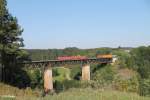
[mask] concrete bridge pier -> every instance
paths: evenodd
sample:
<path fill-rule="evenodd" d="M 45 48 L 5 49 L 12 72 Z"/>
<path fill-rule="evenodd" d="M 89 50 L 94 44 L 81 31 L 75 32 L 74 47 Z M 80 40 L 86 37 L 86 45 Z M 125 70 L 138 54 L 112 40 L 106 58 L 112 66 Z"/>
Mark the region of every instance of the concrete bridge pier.
<path fill-rule="evenodd" d="M 83 64 L 82 67 L 82 80 L 90 80 L 90 65 L 88 64 Z"/>
<path fill-rule="evenodd" d="M 47 64 L 49 65 L 45 68 L 44 73 L 44 90 L 45 94 L 50 93 L 48 92 L 53 92 L 53 83 L 52 72 L 52 68 L 51 64 Z"/>

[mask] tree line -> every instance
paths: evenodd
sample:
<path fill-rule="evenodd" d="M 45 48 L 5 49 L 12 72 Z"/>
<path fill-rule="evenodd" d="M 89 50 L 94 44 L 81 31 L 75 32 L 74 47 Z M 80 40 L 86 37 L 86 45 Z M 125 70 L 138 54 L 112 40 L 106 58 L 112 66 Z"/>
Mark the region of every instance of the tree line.
<path fill-rule="evenodd" d="M 57 57 L 62 56 L 79 56 L 77 55 L 83 56 L 92 57 L 90 58 L 95 57 L 97 56 L 95 55 L 102 54 L 108 54 L 112 53 L 113 49 L 111 48 L 103 48 L 87 49 L 80 49 L 76 47 L 66 47 L 68 48 L 60 49 L 27 49 L 27 50 L 29 54 L 30 59 L 33 60 L 46 60 L 57 59 Z"/>

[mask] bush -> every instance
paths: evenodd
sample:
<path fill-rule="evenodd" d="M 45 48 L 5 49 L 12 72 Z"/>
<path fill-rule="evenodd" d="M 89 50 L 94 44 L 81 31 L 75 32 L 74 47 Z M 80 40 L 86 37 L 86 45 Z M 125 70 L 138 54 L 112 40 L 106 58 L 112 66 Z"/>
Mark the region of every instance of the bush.
<path fill-rule="evenodd" d="M 129 67 L 135 70 L 139 73 L 142 78 L 148 78 L 150 75 L 150 66 L 149 68 L 150 64 L 150 47 L 138 47 L 140 48 L 136 48 L 134 49 L 130 52 L 131 56 L 129 60 L 131 61 L 128 63 L 128 66 L 131 66 Z"/>
<path fill-rule="evenodd" d="M 39 70 L 41 69 L 31 69 L 29 70 L 28 68 L 27 72 L 30 79 L 30 87 L 33 88 L 33 89 L 38 87 L 39 88 L 43 88 L 43 77 L 42 79 L 43 76 L 41 71 Z"/>
<path fill-rule="evenodd" d="M 138 78 L 135 76 L 129 79 L 125 79 L 125 80 L 118 77 L 116 78 L 113 85 L 114 85 L 114 88 L 120 91 L 129 92 L 137 92 L 138 94 L 139 89 L 139 85 Z"/>
<path fill-rule="evenodd" d="M 81 74 L 81 66 L 76 66 L 78 67 L 73 67 L 71 70 L 71 75 L 70 75 L 72 79 L 79 80 L 80 80 Z"/>
<path fill-rule="evenodd" d="M 65 90 L 64 89 L 63 85 L 61 81 L 56 80 L 53 84 L 54 86 L 55 91 L 58 92 Z"/>
<path fill-rule="evenodd" d="M 66 80 L 62 81 L 55 81 L 54 83 L 54 87 L 57 93 L 58 92 L 67 90 L 71 88 L 85 88 L 92 87 L 92 81 L 84 81 L 70 80 Z"/>
<path fill-rule="evenodd" d="M 140 82 L 140 92 L 139 90 L 140 94 L 140 95 L 145 96 L 150 96 L 150 79 L 141 79 Z"/>
<path fill-rule="evenodd" d="M 80 82 L 75 80 L 68 80 L 60 81 L 56 80 L 54 83 L 54 87 L 57 93 L 58 92 L 63 91 L 68 89 L 71 88 L 76 88 L 80 87 Z"/>
<path fill-rule="evenodd" d="M 53 80 L 55 81 L 59 81 L 70 80 L 70 69 L 62 67 L 60 68 L 55 67 L 57 68 L 53 68 Z"/>
<path fill-rule="evenodd" d="M 107 65 L 101 68 L 96 70 L 94 74 L 93 72 L 92 79 L 92 80 L 96 82 L 93 83 L 95 83 L 94 87 L 97 86 L 97 88 L 101 87 L 106 86 L 112 83 L 114 79 L 114 76 L 115 72 L 113 70 L 111 65 Z"/>
<path fill-rule="evenodd" d="M 11 81 L 10 84 L 17 87 L 21 88 L 25 88 L 29 86 L 30 84 L 30 78 L 27 73 L 26 70 L 25 70 L 21 68 L 19 69 L 20 68 L 16 68 L 11 75 L 11 76 L 8 77 L 12 77 L 12 80 L 8 80 Z"/>

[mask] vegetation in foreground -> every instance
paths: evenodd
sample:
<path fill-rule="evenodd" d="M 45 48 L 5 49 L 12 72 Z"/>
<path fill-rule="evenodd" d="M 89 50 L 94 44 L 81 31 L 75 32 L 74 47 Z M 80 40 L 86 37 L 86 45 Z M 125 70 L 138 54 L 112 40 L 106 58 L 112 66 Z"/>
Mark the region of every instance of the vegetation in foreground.
<path fill-rule="evenodd" d="M 66 91 L 64 91 L 60 93 L 52 95 L 48 95 L 45 97 L 44 98 L 39 95 L 39 93 L 30 89 L 26 89 L 24 90 L 20 89 L 10 86 L 2 84 L 0 84 L 4 89 L 0 89 L 0 100 L 149 100 L 150 98 L 150 97 L 145 97 L 139 96 L 139 95 L 135 93 L 131 93 L 115 91 L 111 91 L 99 89 L 93 90 L 95 89 L 88 88 L 82 89 L 78 88 L 78 89 L 73 88 Z M 4 94 L 11 94 L 9 95 L 2 96 L 2 92 Z M 1 86 L 0 88 L 2 88 Z"/>
<path fill-rule="evenodd" d="M 144 97 L 140 97 L 139 95 L 131 93 L 121 92 L 115 91 L 111 91 L 95 90 L 88 88 L 84 89 L 72 89 L 65 92 L 62 92 L 62 93 L 51 96 L 48 96 L 43 99 L 45 100 L 49 100 L 51 98 L 53 100 L 149 100 L 150 98 L 146 97 L 148 98 Z"/>

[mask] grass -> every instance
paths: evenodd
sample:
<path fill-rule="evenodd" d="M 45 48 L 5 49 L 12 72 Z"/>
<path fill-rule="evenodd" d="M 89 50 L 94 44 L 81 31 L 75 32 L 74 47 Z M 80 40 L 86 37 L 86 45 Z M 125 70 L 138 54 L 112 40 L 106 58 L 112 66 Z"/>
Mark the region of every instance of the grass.
<path fill-rule="evenodd" d="M 133 93 L 129 93 L 114 91 L 103 91 L 99 90 L 87 89 L 71 89 L 71 90 L 57 94 L 47 96 L 43 98 L 29 97 L 18 97 L 17 100 L 150 100 L 150 98 L 148 97 L 142 97 L 138 95 Z"/>
<path fill-rule="evenodd" d="M 50 95 L 48 95 L 43 98 L 39 96 L 36 96 L 34 92 L 29 89 L 27 90 L 21 90 L 17 88 L 9 86 L 6 87 L 10 89 L 4 90 L 2 90 L 1 86 L 0 89 L 1 87 L 0 94 L 0 100 L 150 100 L 150 97 L 142 97 L 134 93 L 130 93 L 115 91 L 102 90 L 98 89 L 95 90 L 90 88 L 82 89 L 76 89 L 74 88 L 67 91 L 62 92 L 58 94 Z M 12 96 L 13 98 L 10 97 Z M 2 84 L 1 85 L 2 87 Z M 1 93 L 2 92 L 4 93 Z"/>
<path fill-rule="evenodd" d="M 72 89 L 70 90 L 65 92 L 59 93 L 61 94 L 56 94 L 52 96 L 48 96 L 43 99 L 44 100 L 150 100 L 150 98 L 146 97 L 141 97 L 138 95 L 133 93 L 129 93 L 114 91 L 104 91 L 100 90 L 86 89 Z"/>
<path fill-rule="evenodd" d="M 35 96 L 35 97 L 39 96 L 40 92 L 39 94 L 39 91 L 34 91 L 30 88 L 23 89 L 19 89 L 19 88 L 8 85 L 1 83 L 0 84 L 0 100 L 17 100 L 15 99 L 20 100 L 24 100 L 22 99 L 16 99 L 19 97 L 25 97 L 29 96 L 30 97 Z"/>

